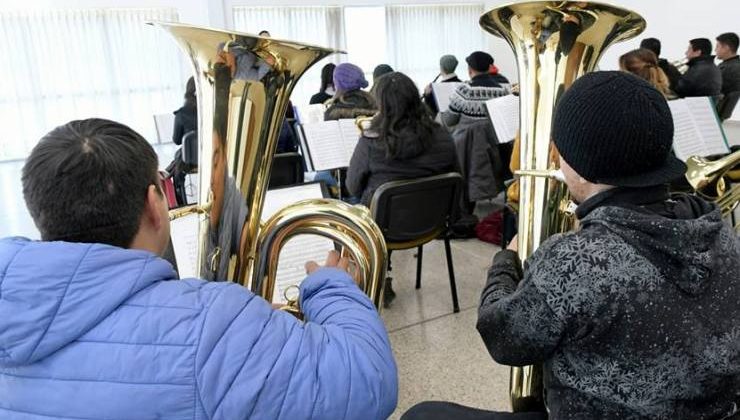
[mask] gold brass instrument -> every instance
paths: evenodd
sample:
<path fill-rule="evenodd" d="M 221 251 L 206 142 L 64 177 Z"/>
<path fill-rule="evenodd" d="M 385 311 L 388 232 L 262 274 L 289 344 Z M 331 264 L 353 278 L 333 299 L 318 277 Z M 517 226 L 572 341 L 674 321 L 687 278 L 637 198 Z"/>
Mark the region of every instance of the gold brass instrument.
<path fill-rule="evenodd" d="M 712 161 L 702 157 L 696 156 L 692 156 L 686 161 L 687 169 L 686 178 L 690 184 L 700 196 L 716 203 L 720 209 L 724 217 L 729 216 L 736 207 L 740 201 L 740 183 L 737 183 L 728 189 L 728 181 L 726 178 L 727 173 L 740 164 L 740 151 L 737 151 L 718 160 Z"/>
<path fill-rule="evenodd" d="M 523 261 L 546 239 L 553 234 L 570 228 L 571 223 L 561 210 L 563 201 L 568 197 L 564 183 L 557 181 L 557 163 L 550 160 L 550 133 L 554 107 L 565 90 L 569 88 L 576 78 L 594 69 L 605 49 L 612 44 L 637 36 L 644 30 L 646 23 L 640 15 L 624 9 L 602 3 L 559 1 L 538 1 L 506 5 L 487 12 L 480 19 L 480 25 L 487 31 L 502 38 L 511 46 L 517 58 L 520 88 L 520 126 L 521 144 L 519 181 L 520 191 L 518 234 L 518 254 Z M 510 386 L 512 407 L 515 412 L 544 409 L 541 367 L 512 367 Z"/>
<path fill-rule="evenodd" d="M 198 102 L 199 168 L 199 193 L 197 206 L 173 211 L 171 218 L 186 216 L 197 217 L 198 232 L 197 273 L 203 279 L 236 281 L 272 303 L 276 286 L 276 274 L 280 249 L 290 238 L 300 234 L 312 234 L 328 237 L 343 246 L 342 254 L 350 256 L 363 280 L 361 286 L 379 309 L 381 303 L 385 272 L 386 249 L 382 233 L 365 207 L 353 207 L 334 200 L 307 200 L 283 208 L 262 224 L 260 218 L 279 132 L 288 104 L 289 97 L 296 83 L 308 68 L 323 58 L 340 51 L 289 41 L 171 23 L 154 23 L 173 37 L 189 58 L 195 79 Z M 297 297 L 284 296 L 296 313 Z"/>
<path fill-rule="evenodd" d="M 360 116 L 355 119 L 355 124 L 360 131 L 363 134 L 366 130 L 370 129 L 374 116 Z"/>

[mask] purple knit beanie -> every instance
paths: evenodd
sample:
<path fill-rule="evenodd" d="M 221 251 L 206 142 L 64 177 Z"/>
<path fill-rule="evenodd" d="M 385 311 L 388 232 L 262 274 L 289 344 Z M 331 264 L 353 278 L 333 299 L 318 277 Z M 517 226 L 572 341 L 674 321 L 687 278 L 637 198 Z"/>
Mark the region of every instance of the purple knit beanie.
<path fill-rule="evenodd" d="M 333 74 L 334 86 L 337 91 L 347 92 L 353 90 L 366 88 L 369 84 L 367 80 L 365 79 L 363 71 L 357 66 L 349 63 L 340 63 L 335 69 Z"/>

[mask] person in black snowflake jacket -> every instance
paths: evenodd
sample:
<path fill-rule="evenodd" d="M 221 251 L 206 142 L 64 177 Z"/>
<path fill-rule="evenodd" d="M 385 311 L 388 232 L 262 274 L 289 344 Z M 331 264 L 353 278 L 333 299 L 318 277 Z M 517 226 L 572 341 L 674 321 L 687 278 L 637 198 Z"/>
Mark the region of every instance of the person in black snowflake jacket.
<path fill-rule="evenodd" d="M 570 193 L 578 204 L 579 230 L 550 238 L 531 255 L 522 268 L 514 246 L 495 255 L 481 299 L 477 327 L 492 357 L 499 363 L 520 366 L 544 362 L 546 399 L 551 419 L 725 419 L 736 416 L 740 402 L 740 242 L 736 233 L 722 221 L 718 207 L 692 195 L 669 195 L 666 184 L 685 173 L 685 165 L 672 156 L 673 120 L 664 96 L 646 82 L 626 73 L 596 72 L 578 79 L 561 99 L 554 118 L 552 135 Z"/>

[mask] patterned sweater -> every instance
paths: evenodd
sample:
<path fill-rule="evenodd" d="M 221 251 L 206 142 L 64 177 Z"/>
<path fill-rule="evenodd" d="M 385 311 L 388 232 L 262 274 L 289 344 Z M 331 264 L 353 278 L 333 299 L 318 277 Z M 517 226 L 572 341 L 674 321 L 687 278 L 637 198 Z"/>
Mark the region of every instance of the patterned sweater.
<path fill-rule="evenodd" d="M 620 198 L 620 192 L 608 192 L 581 221 L 581 230 L 549 239 L 529 258 L 523 271 L 515 253 L 504 250 L 495 256 L 481 300 L 477 328 L 496 362 L 513 365 L 544 363 L 546 396 L 551 419 L 724 419 L 738 411 L 740 400 L 740 243 L 736 234 L 722 222 L 718 209 L 695 197 L 683 196 L 663 201 L 663 211 Z"/>

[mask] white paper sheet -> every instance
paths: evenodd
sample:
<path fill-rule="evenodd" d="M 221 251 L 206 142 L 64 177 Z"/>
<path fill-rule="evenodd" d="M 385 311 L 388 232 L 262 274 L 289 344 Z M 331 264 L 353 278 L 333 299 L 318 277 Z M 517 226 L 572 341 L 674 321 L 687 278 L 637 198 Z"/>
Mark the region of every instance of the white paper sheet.
<path fill-rule="evenodd" d="M 454 93 L 456 89 L 461 83 L 457 82 L 449 82 L 445 83 L 433 83 L 432 88 L 437 105 L 440 113 L 448 110 L 451 100 L 451 98 Z"/>
<path fill-rule="evenodd" d="M 294 106 L 294 110 L 296 115 L 297 120 L 302 124 L 321 122 L 324 120 L 324 115 L 326 108 L 323 104 L 311 104 L 313 105 Z"/>
<path fill-rule="evenodd" d="M 298 286 L 306 276 L 305 269 L 305 263 L 312 260 L 322 264 L 325 260 L 328 252 L 335 248 L 332 240 L 316 235 L 299 235 L 290 239 L 283 247 L 281 251 L 278 265 L 276 287 L 273 293 L 273 303 L 287 303 L 284 297 L 285 290 L 292 285 Z M 319 182 L 272 190 L 267 192 L 260 220 L 264 222 L 279 210 L 293 203 L 306 199 L 324 197 Z"/>
<path fill-rule="evenodd" d="M 260 216 L 261 221 L 264 222 L 279 210 L 289 205 L 302 200 L 317 198 L 322 198 L 323 194 L 320 183 L 309 183 L 283 188 L 268 190 L 266 194 L 262 212 Z"/>
<path fill-rule="evenodd" d="M 170 222 L 170 230 L 171 240 L 180 279 L 189 278 L 199 278 L 197 267 L 198 232 L 199 218 L 199 214 L 192 214 L 174 220 Z"/>
<path fill-rule="evenodd" d="M 694 155 L 703 156 L 728 153 L 729 149 L 727 142 L 712 101 L 707 97 L 691 97 L 668 102 L 673 116 L 674 124 L 674 137 L 673 146 L 676 156 L 683 161 Z"/>
<path fill-rule="evenodd" d="M 335 169 L 347 166 L 348 161 L 346 155 L 342 134 L 340 130 L 338 121 L 327 121 L 315 123 L 303 124 L 303 131 L 305 135 L 305 139 L 311 159 L 315 171 Z"/>
<path fill-rule="evenodd" d="M 485 102 L 497 136 L 500 143 L 507 143 L 513 141 L 519 128 L 520 120 L 520 116 L 519 97 L 514 95 L 506 95 L 506 96 L 495 98 Z"/>
<path fill-rule="evenodd" d="M 357 126 L 354 119 L 339 119 L 339 128 L 342 135 L 342 139 L 346 158 L 346 163 L 344 166 L 348 167 L 352 156 L 361 135 L 361 131 Z"/>
<path fill-rule="evenodd" d="M 273 303 L 287 303 L 285 297 L 285 290 L 291 286 L 299 286 L 306 276 L 305 267 L 305 263 L 312 260 L 321 265 L 324 263 L 328 252 L 334 249 L 333 242 L 326 238 L 315 235 L 299 235 L 289 240 L 282 248 L 280 255 L 277 273 L 276 289 L 273 293 Z"/>

